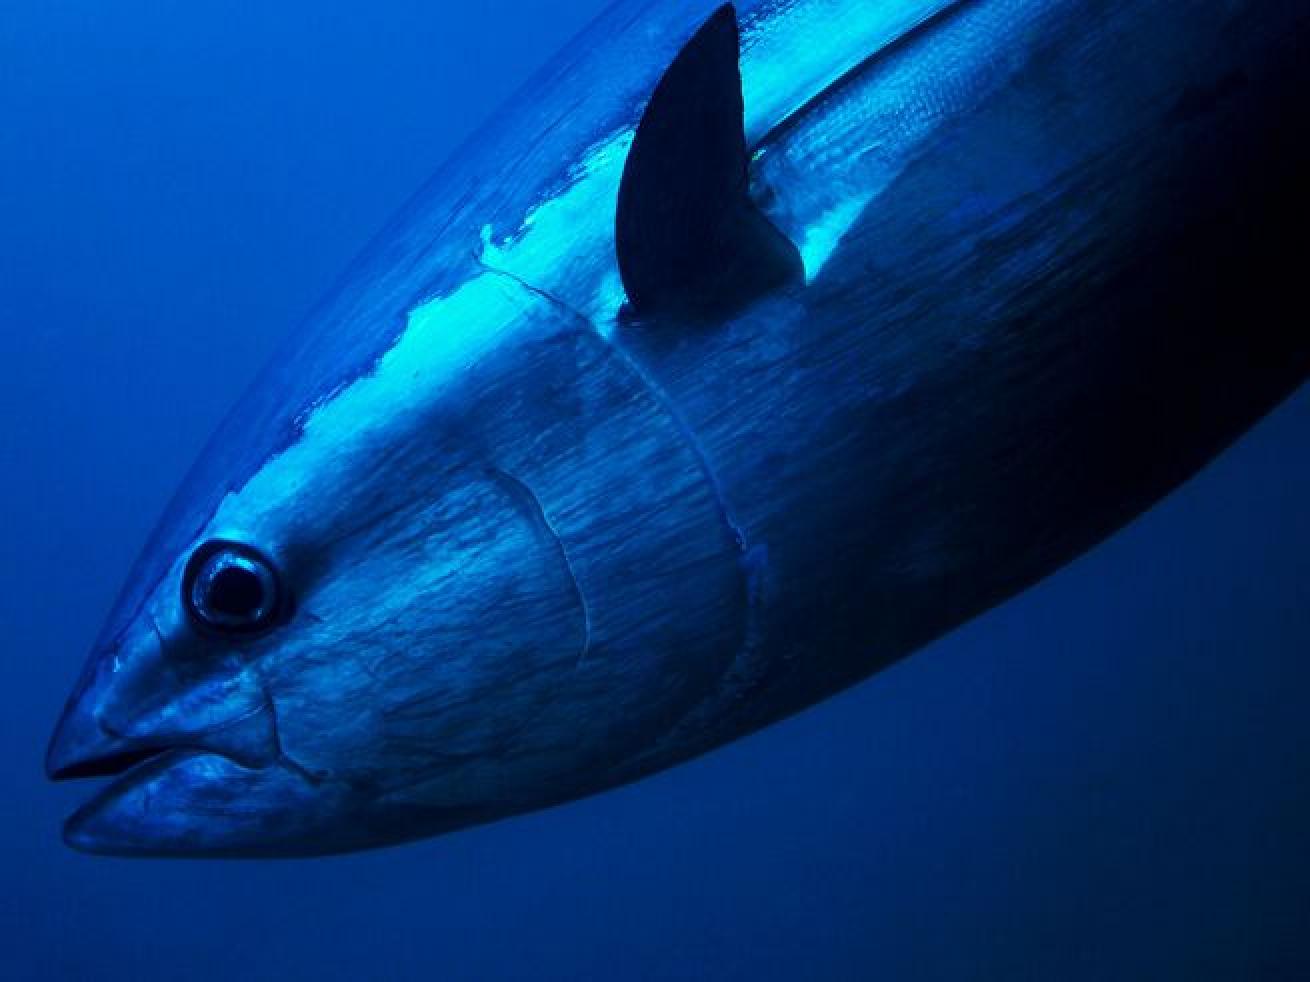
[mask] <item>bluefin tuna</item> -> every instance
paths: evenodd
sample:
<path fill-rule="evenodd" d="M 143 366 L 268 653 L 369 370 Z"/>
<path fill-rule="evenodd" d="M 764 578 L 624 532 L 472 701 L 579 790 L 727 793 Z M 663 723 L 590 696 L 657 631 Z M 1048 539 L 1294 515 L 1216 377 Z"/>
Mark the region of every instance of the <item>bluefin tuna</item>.
<path fill-rule="evenodd" d="M 348 851 L 425 837 L 586 796 L 668 767 L 790 715 L 878 671 L 1049 574 L 1132 519 L 1193 474 L 1310 375 L 1310 335 L 1302 307 L 1310 130 L 1310 7 L 1302 0 L 756 0 L 733 5 L 623 1 L 608 11 L 427 185 L 286 344 L 209 444 L 142 553 L 69 701 L 47 754 L 52 778 L 111 777 L 65 825 L 69 844 L 99 854 L 286 857 Z"/>

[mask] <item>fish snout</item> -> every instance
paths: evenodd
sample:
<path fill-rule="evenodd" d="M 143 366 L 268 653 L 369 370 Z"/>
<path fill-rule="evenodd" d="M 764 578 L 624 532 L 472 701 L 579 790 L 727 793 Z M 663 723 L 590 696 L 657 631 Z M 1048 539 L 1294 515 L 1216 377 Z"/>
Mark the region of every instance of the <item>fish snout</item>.
<path fill-rule="evenodd" d="M 241 766 L 258 769 L 274 763 L 279 756 L 272 705 L 266 699 L 230 717 L 196 729 L 137 726 L 122 731 L 103 719 L 94 709 L 80 701 L 70 704 L 56 728 L 48 747 L 45 764 L 48 777 L 54 781 L 116 776 L 150 759 L 175 750 L 199 751 L 224 756 Z"/>
<path fill-rule="evenodd" d="M 66 708 L 50 740 L 45 760 L 45 769 L 48 777 L 53 781 L 113 776 L 158 753 L 162 748 L 152 747 L 147 742 L 114 734 L 107 730 L 98 716 L 83 700 L 75 699 Z"/>
<path fill-rule="evenodd" d="M 319 787 L 315 779 L 286 759 L 279 745 L 273 700 L 247 675 L 206 678 L 174 673 L 147 652 L 141 656 L 151 663 L 131 665 L 127 653 L 115 649 L 96 659 L 66 707 L 49 744 L 45 765 L 50 779 L 111 778 L 65 822 L 64 840 L 82 852 L 121 855 L 254 855 L 265 836 L 273 838 L 285 852 L 301 837 L 320 831 L 315 824 L 333 815 L 341 789 Z"/>
<path fill-rule="evenodd" d="M 51 780 L 116 776 L 166 751 L 187 750 L 220 754 L 246 767 L 265 767 L 278 757 L 276 728 L 271 700 L 250 677 L 242 674 L 196 677 L 171 665 L 153 631 L 144 631 L 135 643 L 119 641 L 96 652 L 67 704 L 51 738 L 44 765 Z"/>

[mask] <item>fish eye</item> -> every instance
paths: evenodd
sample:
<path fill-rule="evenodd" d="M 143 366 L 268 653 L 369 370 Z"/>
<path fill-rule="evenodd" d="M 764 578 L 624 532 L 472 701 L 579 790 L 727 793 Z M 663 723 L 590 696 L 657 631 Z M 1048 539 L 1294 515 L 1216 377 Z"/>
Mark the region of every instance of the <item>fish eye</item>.
<path fill-rule="evenodd" d="M 183 580 L 183 602 L 192 620 L 202 628 L 226 634 L 252 634 L 265 630 L 275 622 L 284 604 L 277 572 L 272 563 L 255 549 L 239 543 L 216 540 L 200 546 L 188 562 Z"/>

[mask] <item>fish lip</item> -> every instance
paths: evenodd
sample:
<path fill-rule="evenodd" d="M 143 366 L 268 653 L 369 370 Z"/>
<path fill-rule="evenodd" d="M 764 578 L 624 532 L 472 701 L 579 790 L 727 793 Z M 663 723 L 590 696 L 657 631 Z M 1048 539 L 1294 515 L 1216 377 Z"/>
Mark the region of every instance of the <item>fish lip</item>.
<path fill-rule="evenodd" d="M 63 843 L 76 852 L 96 856 L 167 859 L 256 859 L 306 857 L 358 850 L 370 844 L 365 805 L 347 784 L 317 781 L 285 758 L 254 766 L 242 763 L 226 753 L 205 748 L 175 747 L 135 764 L 95 793 L 63 821 Z"/>
<path fill-rule="evenodd" d="M 45 758 L 45 769 L 48 780 L 59 781 L 120 776 L 136 766 L 176 749 L 189 749 L 223 756 L 244 767 L 258 769 L 283 757 L 271 698 L 265 692 L 258 701 L 234 715 L 193 731 L 131 732 L 110 723 L 99 713 L 74 704 L 66 709 L 52 735 Z"/>
<path fill-rule="evenodd" d="M 166 776 L 168 772 L 204 758 L 224 762 L 243 773 L 254 776 L 275 772 L 307 788 L 314 788 L 314 782 L 281 759 L 254 766 L 238 760 L 229 754 L 209 748 L 175 746 L 157 751 L 130 766 L 108 782 L 98 787 L 93 794 L 66 817 L 62 825 L 61 838 L 67 847 L 86 855 L 134 858 L 203 858 L 217 856 L 250 857 L 264 854 L 256 847 L 250 845 L 234 848 L 186 844 L 152 836 L 116 835 L 113 817 L 107 825 L 103 821 L 123 800 L 142 787 Z M 147 811 L 154 793 L 146 791 Z"/>
<path fill-rule="evenodd" d="M 79 852 L 96 855 L 127 855 L 124 849 L 105 845 L 93 835 L 88 834 L 88 828 L 97 815 L 135 785 L 151 780 L 163 771 L 194 757 L 209 756 L 233 760 L 227 755 L 213 750 L 176 746 L 153 751 L 143 758 L 131 763 L 74 810 L 64 821 L 62 828 L 62 839 L 67 846 Z"/>
<path fill-rule="evenodd" d="M 111 779 L 97 782 L 84 802 L 63 822 L 63 841 L 79 852 L 101 855 L 166 855 L 170 851 L 154 846 L 147 837 L 137 841 L 109 834 L 103 819 L 132 797 L 149 801 L 154 796 L 146 786 L 167 777 L 168 771 L 203 757 L 251 776 L 277 767 L 303 782 L 310 776 L 291 766 L 280 747 L 271 699 L 266 696 L 250 708 L 195 732 L 164 732 L 132 734 L 106 722 L 98 713 L 73 706 L 67 711 L 56 730 L 46 757 L 46 773 L 52 781 Z"/>
<path fill-rule="evenodd" d="M 124 749 L 58 764 L 53 758 L 47 757 L 46 770 L 48 779 L 57 782 L 121 776 L 133 768 L 178 748 L 167 746 L 145 746 L 137 748 Z"/>

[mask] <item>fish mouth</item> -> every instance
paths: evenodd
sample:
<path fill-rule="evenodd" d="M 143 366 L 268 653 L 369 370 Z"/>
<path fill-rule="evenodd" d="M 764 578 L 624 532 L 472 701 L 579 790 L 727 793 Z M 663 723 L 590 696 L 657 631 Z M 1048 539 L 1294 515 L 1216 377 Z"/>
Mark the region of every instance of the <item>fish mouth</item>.
<path fill-rule="evenodd" d="M 75 703 L 67 709 L 50 741 L 45 761 L 46 775 L 52 782 L 124 776 L 142 764 L 173 752 L 190 751 L 223 755 L 244 766 L 258 768 L 272 763 L 281 756 L 272 702 L 266 697 L 227 719 L 210 723 L 191 732 L 134 732 L 117 725 L 111 725 L 97 713 Z"/>
<path fill-rule="evenodd" d="M 113 810 L 116 803 L 126 801 L 137 787 L 146 787 L 163 771 L 189 757 L 212 752 L 180 747 L 159 747 L 117 752 L 72 763 L 49 773 L 54 781 L 112 779 L 98 784 L 95 792 L 64 820 L 61 836 L 67 845 L 79 851 L 97 854 L 120 854 L 127 850 L 112 847 L 109 840 L 98 827 L 102 816 Z"/>
<path fill-rule="evenodd" d="M 117 751 L 61 764 L 52 764 L 46 768 L 49 779 L 56 782 L 97 778 L 118 777 L 140 764 L 171 752 L 175 752 L 178 748 L 160 746 Z"/>
<path fill-rule="evenodd" d="M 193 747 L 160 745 L 116 750 L 47 767 L 48 778 L 55 782 L 76 781 L 95 782 L 96 790 L 63 822 L 62 837 L 67 845 L 82 852 L 118 854 L 124 850 L 112 848 L 106 836 L 98 828 L 98 817 L 114 808 L 115 803 L 128 800 L 135 788 L 148 786 L 163 771 L 189 757 L 203 755 L 226 757 L 214 751 Z"/>
<path fill-rule="evenodd" d="M 105 856 L 175 858 L 292 856 L 322 839 L 324 822 L 336 811 L 304 776 L 276 763 L 257 768 L 244 766 L 222 753 L 179 747 L 150 752 L 143 751 L 129 764 L 126 753 L 119 759 L 99 763 L 99 767 L 125 767 L 65 820 L 62 831 L 65 844 L 80 852 Z"/>
<path fill-rule="evenodd" d="M 62 838 L 66 845 L 82 853 L 103 856 L 159 858 L 272 858 L 317 855 L 362 847 L 362 831 L 346 789 L 331 781 L 318 783 L 283 759 L 254 766 L 215 750 L 176 746 L 168 748 L 147 748 L 83 761 L 62 770 L 61 777 L 110 777 L 63 823 Z"/>
<path fill-rule="evenodd" d="M 314 842 L 325 817 L 323 806 L 330 799 L 305 770 L 293 767 L 280 750 L 271 702 L 266 700 L 231 718 L 190 733 L 124 733 L 79 705 L 70 706 L 55 733 L 46 757 L 46 772 L 53 781 L 96 781 L 92 795 L 63 822 L 63 841 L 77 851 L 99 855 L 179 857 L 285 855 L 303 841 Z"/>
<path fill-rule="evenodd" d="M 174 850 L 155 848 L 159 835 L 153 824 L 165 816 L 152 806 L 152 786 L 166 780 L 168 772 L 191 759 L 203 757 L 220 760 L 249 773 L 269 764 L 271 760 L 245 760 L 245 766 L 233 756 L 213 747 L 204 746 L 204 737 L 172 743 L 160 740 L 139 743 L 114 736 L 104 725 L 96 725 L 102 744 L 82 745 L 77 753 L 70 747 L 77 742 L 66 737 L 62 726 L 53 739 L 46 763 L 47 777 L 56 782 L 83 781 L 93 785 L 93 793 L 63 822 L 62 837 L 65 844 L 84 853 L 118 855 L 167 854 Z M 219 734 L 252 718 L 253 714 L 244 714 L 231 724 L 215 728 Z"/>

